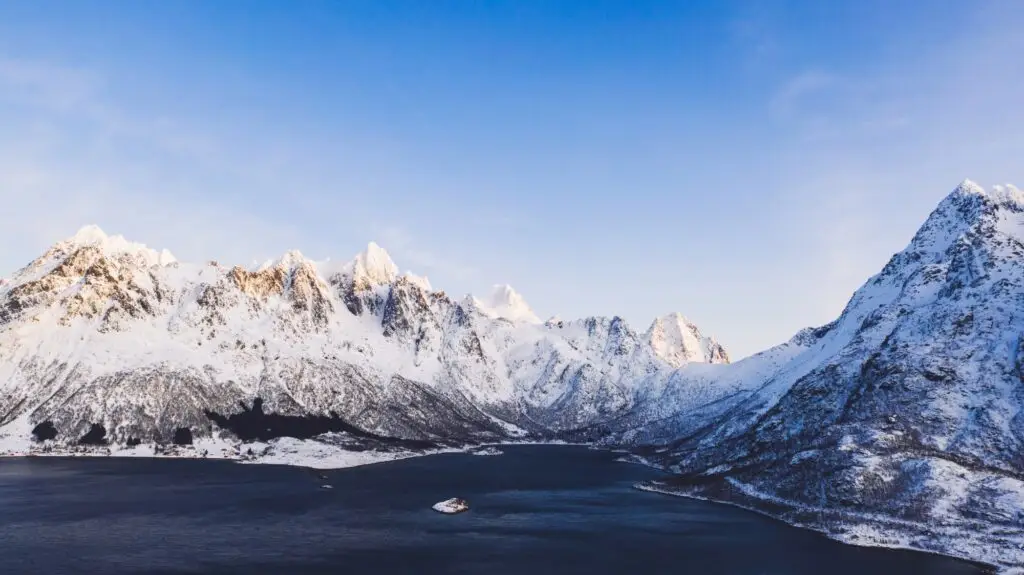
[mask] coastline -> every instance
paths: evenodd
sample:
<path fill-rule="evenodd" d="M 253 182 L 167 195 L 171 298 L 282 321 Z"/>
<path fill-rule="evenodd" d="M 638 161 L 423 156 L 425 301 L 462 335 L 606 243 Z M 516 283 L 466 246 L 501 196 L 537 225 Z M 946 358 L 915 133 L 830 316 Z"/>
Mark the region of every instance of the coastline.
<path fill-rule="evenodd" d="M 245 443 L 217 438 L 201 438 L 188 445 L 159 446 L 155 444 L 142 444 L 131 447 L 115 445 L 101 446 L 31 445 L 26 449 L 0 449 L 0 458 L 65 457 L 103 458 L 203 459 L 250 464 L 283 465 L 323 470 L 347 468 L 386 462 L 415 457 L 448 453 L 467 453 L 478 446 L 450 447 L 440 447 L 422 450 L 401 450 L 347 449 L 341 445 L 328 441 L 313 439 L 302 440 L 291 438 L 280 438 L 265 442 Z"/>
<path fill-rule="evenodd" d="M 500 447 L 540 445 L 574 446 L 593 448 L 591 444 L 551 440 L 530 441 L 526 440 L 492 441 L 455 447 L 440 446 L 423 450 L 362 448 L 354 449 L 344 443 L 345 434 L 325 434 L 312 439 L 278 438 L 265 442 L 243 442 L 229 439 L 208 437 L 196 438 L 191 445 L 160 445 L 149 443 L 130 447 L 121 445 L 69 445 L 46 442 L 41 444 L 28 439 L 16 440 L 10 436 L 0 436 L 0 459 L 43 457 L 68 458 L 78 457 L 91 458 L 113 457 L 121 458 L 188 459 L 204 459 L 254 465 L 283 465 L 322 470 L 339 469 L 390 462 L 409 458 L 454 453 L 472 454 L 487 448 L 497 449 L 499 453 L 484 453 L 488 455 L 500 455 Z"/>
<path fill-rule="evenodd" d="M 1017 560 L 1009 564 L 999 556 L 993 556 L 991 542 L 974 541 L 981 536 L 968 532 L 955 533 L 962 539 L 976 543 L 976 549 L 986 549 L 989 553 L 969 554 L 956 547 L 945 547 L 941 549 L 931 549 L 913 545 L 910 541 L 919 533 L 914 527 L 928 529 L 928 526 L 875 514 L 873 521 L 863 516 L 847 514 L 831 509 L 820 510 L 838 517 L 843 521 L 844 532 L 833 531 L 820 524 L 786 517 L 786 513 L 797 514 L 801 513 L 810 514 L 819 511 L 775 498 L 759 498 L 744 491 L 745 501 L 725 500 L 665 485 L 660 480 L 633 484 L 634 489 L 668 496 L 679 497 L 736 507 L 797 528 L 809 530 L 845 544 L 857 546 L 911 551 L 948 557 L 968 562 L 1000 575 L 1024 575 L 1024 565 Z M 658 468 L 660 467 L 644 462 L 630 461 L 637 464 Z M 1020 561 L 1024 561 L 1024 545 L 1019 553 Z M 775 508 L 776 513 L 768 509 Z"/>

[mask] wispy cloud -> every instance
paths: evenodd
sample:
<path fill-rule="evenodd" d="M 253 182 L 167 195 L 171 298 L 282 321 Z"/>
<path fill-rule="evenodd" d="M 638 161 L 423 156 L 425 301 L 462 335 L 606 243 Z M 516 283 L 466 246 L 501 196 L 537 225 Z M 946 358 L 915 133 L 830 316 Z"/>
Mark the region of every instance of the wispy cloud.
<path fill-rule="evenodd" d="M 858 141 L 885 136 L 911 127 L 913 111 L 906 94 L 907 87 L 900 76 L 893 78 L 885 74 L 853 76 L 816 69 L 810 69 L 798 73 L 784 81 L 769 99 L 767 104 L 770 117 L 784 130 L 808 142 L 831 142 Z"/>
<path fill-rule="evenodd" d="M 834 92 L 843 87 L 844 80 L 838 75 L 820 70 L 808 70 L 800 73 L 784 82 L 769 101 L 769 108 L 772 114 L 783 119 L 791 119 L 801 114 L 805 106 L 815 97 L 829 97 L 828 91 Z"/>
<path fill-rule="evenodd" d="M 96 135 L 140 140 L 150 145 L 158 146 L 165 152 L 186 155 L 197 160 L 210 158 L 217 148 L 209 134 L 171 118 L 163 116 L 152 117 L 133 115 L 112 103 L 105 92 L 106 82 L 102 75 L 90 69 L 64 66 L 43 61 L 10 58 L 0 55 L 0 100 L 6 100 L 33 111 L 42 119 L 47 112 L 60 114 L 52 119 L 54 124 L 76 121 L 87 123 Z"/>
<path fill-rule="evenodd" d="M 79 68 L 67 67 L 44 62 L 0 57 L 0 87 L 4 88 L 0 92 L 6 99 L 14 99 L 23 103 L 50 108 L 55 110 L 66 111 L 89 102 L 94 98 L 102 84 L 99 77 L 87 70 Z"/>
<path fill-rule="evenodd" d="M 772 69 L 784 52 L 784 35 L 779 35 L 770 4 L 763 2 L 748 2 L 740 4 L 732 18 L 727 24 L 726 31 L 738 56 L 737 62 L 740 68 L 748 74 L 762 74 Z"/>

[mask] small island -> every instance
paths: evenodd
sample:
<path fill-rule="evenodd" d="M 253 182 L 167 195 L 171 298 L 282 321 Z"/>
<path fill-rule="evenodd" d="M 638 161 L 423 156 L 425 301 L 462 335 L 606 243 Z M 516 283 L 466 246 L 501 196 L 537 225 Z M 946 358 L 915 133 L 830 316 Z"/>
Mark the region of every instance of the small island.
<path fill-rule="evenodd" d="M 434 504 L 432 508 L 436 511 L 446 514 L 455 514 L 468 511 L 469 507 L 468 502 L 460 498 L 451 498 Z"/>

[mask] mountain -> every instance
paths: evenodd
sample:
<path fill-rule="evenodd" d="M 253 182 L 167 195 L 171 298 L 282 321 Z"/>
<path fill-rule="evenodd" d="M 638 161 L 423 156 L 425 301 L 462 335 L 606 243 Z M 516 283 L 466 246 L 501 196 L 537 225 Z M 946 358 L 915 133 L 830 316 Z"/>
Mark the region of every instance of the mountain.
<path fill-rule="evenodd" d="M 472 443 L 507 438 L 596 438 L 683 409 L 687 401 L 703 401 L 714 391 L 698 387 L 690 394 L 687 380 L 672 375 L 681 364 L 728 362 L 723 349 L 707 340 L 657 339 L 657 348 L 616 316 L 541 323 L 522 296 L 508 286 L 496 286 L 488 298 L 454 298 L 432 288 L 428 279 L 402 273 L 384 249 L 373 243 L 347 263 L 309 261 L 297 250 L 257 267 L 190 264 L 90 226 L 55 246 L 0 285 L 0 438 L 26 449 L 32 439 L 49 445 L 167 443 L 212 437 L 267 441 L 279 437 L 309 438 L 341 433 L 369 440 L 419 441 L 423 445 Z"/>
<path fill-rule="evenodd" d="M 475 306 L 490 317 L 505 319 L 512 322 L 541 323 L 523 297 L 510 286 L 506 285 L 494 285 L 487 303 L 475 299 Z"/>
<path fill-rule="evenodd" d="M 674 313 L 656 319 L 644 336 L 645 341 L 652 347 L 658 357 L 673 367 L 679 367 L 690 362 L 729 363 L 728 355 L 722 346 L 712 337 L 704 337 L 697 326 L 678 313 Z"/>
<path fill-rule="evenodd" d="M 309 261 L 297 251 L 253 268 L 188 263 L 90 227 L 53 247 L 0 285 L 0 450 L 23 452 L 34 446 L 147 443 L 160 445 L 208 438 L 252 444 L 286 438 L 311 439 L 363 450 L 414 449 L 509 439 L 586 441 L 627 446 L 644 462 L 672 471 L 674 476 L 641 487 L 746 506 L 855 544 L 910 547 L 974 559 L 1008 569 L 1024 565 L 1024 196 L 1011 185 L 984 190 L 967 180 L 941 201 L 907 247 L 856 291 L 836 321 L 799 332 L 790 341 L 730 365 L 725 349 L 678 313 L 663 316 L 641 334 L 617 316 L 541 322 L 519 293 L 499 285 L 485 298 L 452 298 L 420 277 L 403 273 L 375 243 L 347 263 Z"/>
<path fill-rule="evenodd" d="M 679 438 L 646 451 L 650 460 L 673 470 L 680 476 L 649 488 L 732 502 L 757 509 L 855 543 L 913 547 L 981 560 L 1005 567 L 1024 565 L 1024 267 L 1024 194 L 1011 186 L 986 190 L 967 180 L 942 201 L 903 251 L 894 255 L 882 271 L 857 290 L 836 322 L 800 332 L 789 342 L 738 363 L 725 370 L 763 374 L 746 380 L 747 390 L 728 398 L 709 417 L 692 410 L 690 427 L 681 426 Z"/>

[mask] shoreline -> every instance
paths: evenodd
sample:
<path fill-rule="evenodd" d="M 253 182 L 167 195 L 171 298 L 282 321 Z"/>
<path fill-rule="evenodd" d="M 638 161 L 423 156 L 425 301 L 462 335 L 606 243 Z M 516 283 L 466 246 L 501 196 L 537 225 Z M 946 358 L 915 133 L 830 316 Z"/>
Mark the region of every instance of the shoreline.
<path fill-rule="evenodd" d="M 595 448 L 591 444 L 566 442 L 561 440 L 541 441 L 515 440 L 464 445 L 456 447 L 439 446 L 435 448 L 420 450 L 397 449 L 391 450 L 359 449 L 346 449 L 344 445 L 332 442 L 331 433 L 320 439 L 299 439 L 284 437 L 264 442 L 241 442 L 217 438 L 201 438 L 188 445 L 173 445 L 141 444 L 137 446 L 108 445 L 104 446 L 39 444 L 29 443 L 28 449 L 6 449 L 0 452 L 0 460 L 7 458 L 112 458 L 179 459 L 223 461 L 249 465 L 280 465 L 320 470 L 343 469 L 419 457 L 458 453 L 472 455 L 477 451 L 492 448 L 498 450 L 507 446 L 566 446 Z M 501 453 L 488 453 L 492 456 Z"/>
<path fill-rule="evenodd" d="M 829 531 L 815 524 L 792 521 L 754 505 L 720 499 L 667 487 L 659 487 L 656 482 L 640 482 L 633 485 L 634 489 L 666 496 L 683 498 L 729 506 L 751 512 L 795 528 L 808 530 L 844 544 L 860 547 L 888 549 L 922 553 L 964 561 L 999 575 L 1024 575 L 1024 567 L 1000 564 L 957 553 L 953 550 L 941 551 L 923 548 L 901 543 L 892 543 L 866 538 L 850 538 L 841 533 Z M 881 521 L 874 523 L 862 520 L 860 525 L 884 533 L 887 529 L 881 528 L 880 523 L 885 520 L 880 517 Z M 790 504 L 757 499 L 748 494 L 743 494 L 751 499 L 767 504 L 794 507 Z M 893 537 L 905 537 L 907 533 L 901 534 L 893 529 L 889 534 Z M 637 464 L 656 468 L 660 467 L 647 463 L 633 462 Z M 854 527 L 858 521 L 851 516 L 847 515 Z M 901 520 L 892 517 L 891 522 L 896 523 Z M 837 510 L 829 510 L 830 513 L 839 514 Z"/>
<path fill-rule="evenodd" d="M 321 470 L 340 469 L 393 461 L 414 457 L 450 453 L 467 453 L 476 446 L 452 447 L 440 447 L 418 451 L 403 449 L 385 450 L 363 449 L 347 449 L 342 445 L 330 442 L 329 437 L 324 440 L 309 439 L 279 438 L 266 442 L 254 442 L 246 443 L 222 439 L 206 438 L 194 441 L 192 445 L 172 445 L 142 444 L 130 447 L 118 445 L 101 446 L 55 445 L 32 446 L 27 449 L 7 449 L 0 453 L 0 458 L 108 458 L 183 459 L 221 461 L 250 465 L 282 465 Z"/>
<path fill-rule="evenodd" d="M 855 533 L 853 538 L 841 533 L 832 532 L 816 524 L 787 519 L 766 509 L 757 507 L 754 503 L 760 503 L 766 506 L 772 505 L 795 512 L 821 511 L 844 517 L 855 527 L 860 526 L 878 531 L 880 536 L 885 535 L 888 530 L 883 526 L 909 522 L 880 515 L 873 518 L 857 517 L 834 509 L 814 510 L 803 510 L 799 504 L 778 499 L 761 498 L 740 489 L 740 494 L 750 500 L 749 504 L 710 497 L 676 488 L 657 486 L 662 482 L 654 481 L 635 483 L 632 488 L 665 496 L 677 497 L 725 505 L 748 511 L 795 528 L 808 530 L 844 544 L 862 547 L 912 551 L 950 558 L 968 562 L 1001 575 L 1024 575 L 1024 566 L 1003 565 L 992 561 L 981 560 L 952 550 L 940 551 L 918 547 L 907 544 L 874 540 L 867 536 L 859 537 Z M 673 475 L 663 467 L 653 463 L 641 455 L 631 454 L 616 460 L 658 470 Z M 892 538 L 905 537 L 910 533 L 900 533 L 894 529 L 889 534 Z M 920 524 L 914 524 L 919 527 L 927 527 Z"/>

